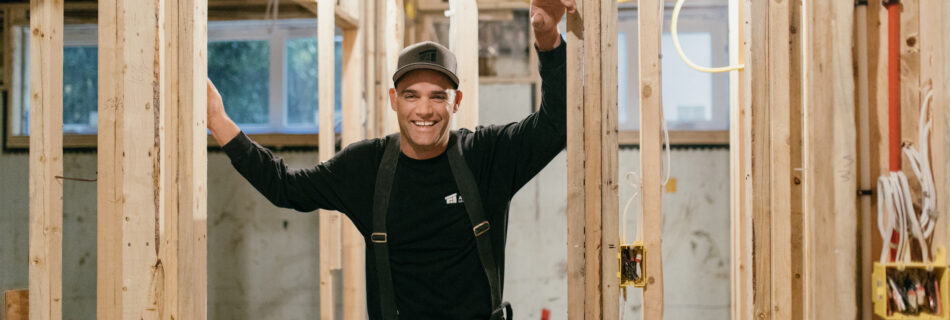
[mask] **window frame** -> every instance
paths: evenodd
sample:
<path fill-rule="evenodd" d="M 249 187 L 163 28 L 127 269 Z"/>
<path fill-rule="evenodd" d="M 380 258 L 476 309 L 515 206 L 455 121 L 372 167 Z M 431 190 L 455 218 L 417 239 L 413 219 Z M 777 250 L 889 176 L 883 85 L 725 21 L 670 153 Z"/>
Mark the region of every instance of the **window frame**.
<path fill-rule="evenodd" d="M 287 98 L 286 78 L 287 74 L 286 55 L 286 40 L 298 38 L 317 37 L 317 23 L 314 18 L 301 19 L 208 21 L 208 42 L 229 41 L 268 41 L 270 55 L 268 97 L 268 125 L 252 124 L 238 124 L 243 131 L 261 144 L 278 148 L 289 147 L 313 148 L 317 146 L 318 121 L 311 126 L 289 125 L 286 118 Z M 14 117 L 21 117 L 30 84 L 24 79 L 29 70 L 29 54 L 25 47 L 29 45 L 29 25 L 8 23 L 3 36 L 3 47 L 11 47 L 5 52 L 12 57 L 5 58 L 5 78 L 11 80 L 3 88 L 7 93 L 4 138 L 4 148 L 9 149 L 25 149 L 29 147 L 29 135 L 19 135 L 28 118 L 14 121 Z M 77 46 L 98 46 L 98 26 L 94 24 L 71 24 L 64 27 L 64 47 Z M 63 133 L 63 147 L 70 149 L 95 149 L 97 145 L 97 133 L 87 131 L 79 133 Z M 338 25 L 335 32 L 336 48 L 342 48 L 343 31 Z M 210 148 L 218 145 L 209 133 L 208 142 Z M 336 68 L 342 69 L 342 61 L 336 61 Z"/>

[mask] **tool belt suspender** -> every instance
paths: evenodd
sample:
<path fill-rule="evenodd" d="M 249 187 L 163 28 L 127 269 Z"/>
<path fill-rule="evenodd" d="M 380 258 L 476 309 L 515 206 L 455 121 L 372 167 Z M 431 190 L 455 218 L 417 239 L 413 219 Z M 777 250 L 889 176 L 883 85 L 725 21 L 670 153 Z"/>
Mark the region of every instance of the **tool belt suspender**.
<path fill-rule="evenodd" d="M 506 319 L 505 314 L 507 310 L 507 319 L 511 319 L 511 307 L 509 303 L 501 301 L 501 276 L 495 264 L 489 231 L 491 226 L 486 218 L 476 182 L 462 154 L 461 144 L 456 134 L 452 131 L 447 154 L 452 173 L 473 226 L 473 231 L 476 241 L 477 251 L 490 287 L 492 311 L 491 319 Z M 399 154 L 399 133 L 390 135 L 377 174 L 373 208 L 373 230 L 371 237 L 375 254 L 377 276 L 379 284 L 379 293 L 382 319 L 391 320 L 398 319 L 389 256 L 386 220 L 391 192 Z"/>

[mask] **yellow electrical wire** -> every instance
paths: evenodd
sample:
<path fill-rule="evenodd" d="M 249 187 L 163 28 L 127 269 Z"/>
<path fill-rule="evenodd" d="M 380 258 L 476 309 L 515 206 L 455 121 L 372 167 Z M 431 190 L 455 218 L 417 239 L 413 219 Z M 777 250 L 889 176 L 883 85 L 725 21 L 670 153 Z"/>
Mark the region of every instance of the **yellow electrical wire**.
<path fill-rule="evenodd" d="M 739 70 L 744 68 L 744 64 L 742 64 L 731 66 L 711 68 L 699 66 L 694 63 L 686 56 L 681 47 L 678 38 L 677 28 L 678 24 L 678 17 L 683 4 L 685 0 L 677 0 L 673 11 L 671 25 L 671 35 L 676 50 L 680 57 L 687 65 L 696 70 L 709 73 L 718 73 Z M 629 0 L 620 0 L 623 1 L 631 1 Z"/>

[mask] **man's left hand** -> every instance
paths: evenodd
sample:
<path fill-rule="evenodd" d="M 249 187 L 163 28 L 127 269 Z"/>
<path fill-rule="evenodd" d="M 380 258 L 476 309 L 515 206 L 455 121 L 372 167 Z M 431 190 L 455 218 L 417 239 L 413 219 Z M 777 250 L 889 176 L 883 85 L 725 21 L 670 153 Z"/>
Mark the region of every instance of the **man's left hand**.
<path fill-rule="evenodd" d="M 575 0 L 532 0 L 530 7 L 530 16 L 532 25 L 536 36 L 538 48 L 542 51 L 547 51 L 555 48 L 560 45 L 560 34 L 558 33 L 557 26 L 566 11 L 573 14 L 576 10 Z"/>

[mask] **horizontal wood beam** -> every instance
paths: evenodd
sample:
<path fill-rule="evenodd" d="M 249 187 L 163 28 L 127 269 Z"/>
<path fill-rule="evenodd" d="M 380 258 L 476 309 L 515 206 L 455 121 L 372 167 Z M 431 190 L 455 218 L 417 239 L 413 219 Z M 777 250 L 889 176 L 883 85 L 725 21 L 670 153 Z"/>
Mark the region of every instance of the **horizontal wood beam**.
<path fill-rule="evenodd" d="M 345 10 L 345 7 L 335 3 L 334 8 L 335 25 L 343 29 L 353 29 L 358 28 L 359 24 L 358 16 L 354 16 L 354 13 L 348 10 Z M 312 13 L 315 16 L 319 16 L 319 12 L 317 0 L 292 0 L 301 7 Z"/>

